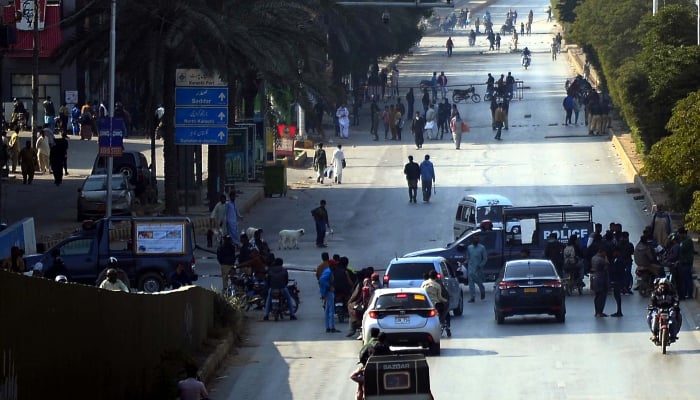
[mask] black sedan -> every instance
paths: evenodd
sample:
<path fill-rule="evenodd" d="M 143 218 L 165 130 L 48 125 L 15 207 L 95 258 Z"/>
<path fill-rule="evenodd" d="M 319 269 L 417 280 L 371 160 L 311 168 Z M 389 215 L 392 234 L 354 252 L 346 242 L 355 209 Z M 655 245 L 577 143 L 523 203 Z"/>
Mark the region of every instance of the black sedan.
<path fill-rule="evenodd" d="M 566 310 L 565 305 L 565 293 L 562 286 L 562 281 L 551 261 L 540 259 L 520 259 L 506 262 L 503 267 L 496 282 L 494 312 L 497 323 L 502 324 L 506 317 L 516 315 L 541 314 L 554 315 L 557 321 L 563 323 L 565 319 Z"/>

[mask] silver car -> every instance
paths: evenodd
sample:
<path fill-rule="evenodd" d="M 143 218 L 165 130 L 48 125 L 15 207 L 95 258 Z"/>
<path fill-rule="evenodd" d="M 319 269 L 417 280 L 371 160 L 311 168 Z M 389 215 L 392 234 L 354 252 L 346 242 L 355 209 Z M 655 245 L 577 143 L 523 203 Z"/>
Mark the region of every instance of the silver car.
<path fill-rule="evenodd" d="M 456 275 L 445 258 L 438 256 L 423 256 L 421 257 L 409 257 L 395 258 L 390 261 L 383 278 L 383 287 L 388 288 L 405 288 L 420 287 L 424 279 L 424 273 L 434 270 L 438 273 L 438 277 L 446 287 L 450 296 L 450 309 L 455 317 L 463 315 L 463 293 Z"/>
<path fill-rule="evenodd" d="M 390 346 L 427 348 L 432 355 L 440 355 L 440 345 L 441 329 L 438 313 L 424 289 L 418 288 L 400 288 L 396 289 L 378 289 L 374 292 L 367 309 L 363 316 L 362 327 L 362 335 L 363 343 L 367 343 L 371 337 L 370 332 L 372 328 L 377 328 L 387 335 L 387 342 Z"/>
<path fill-rule="evenodd" d="M 99 218 L 104 216 L 106 212 L 107 186 L 107 175 L 98 174 L 89 176 L 84 181 L 82 187 L 78 189 L 77 210 L 77 220 L 82 221 L 88 218 Z M 112 176 L 112 215 L 131 215 L 133 203 L 134 193 L 126 176 L 122 174 L 116 174 Z"/>

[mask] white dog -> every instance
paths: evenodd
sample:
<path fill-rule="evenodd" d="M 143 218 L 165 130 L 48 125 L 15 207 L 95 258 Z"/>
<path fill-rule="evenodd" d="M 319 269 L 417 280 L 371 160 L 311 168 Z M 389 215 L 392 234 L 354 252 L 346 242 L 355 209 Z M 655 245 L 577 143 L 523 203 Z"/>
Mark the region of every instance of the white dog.
<path fill-rule="evenodd" d="M 285 249 L 298 248 L 298 241 L 300 236 L 304 235 L 304 229 L 299 229 L 295 230 L 280 230 L 279 235 L 278 249 Z"/>
<path fill-rule="evenodd" d="M 248 227 L 245 231 L 245 233 L 249 240 L 252 240 L 256 231 L 260 229 L 258 228 L 252 227 Z"/>

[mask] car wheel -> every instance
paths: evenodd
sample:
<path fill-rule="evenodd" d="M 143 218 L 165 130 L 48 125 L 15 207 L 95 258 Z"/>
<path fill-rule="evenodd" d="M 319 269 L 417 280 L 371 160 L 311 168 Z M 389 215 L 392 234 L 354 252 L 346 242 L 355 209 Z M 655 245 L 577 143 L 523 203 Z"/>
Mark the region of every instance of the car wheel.
<path fill-rule="evenodd" d="M 463 294 L 461 291 L 461 287 L 460 290 L 460 298 L 458 307 L 453 310 L 453 315 L 456 316 L 462 316 L 463 314 L 464 307 L 463 302 L 464 304 L 463 298 Z"/>
<path fill-rule="evenodd" d="M 441 348 L 440 343 L 433 343 L 429 348 L 429 354 L 435 356 L 439 356 L 441 352 Z"/>
<path fill-rule="evenodd" d="M 163 279 L 159 273 L 154 272 L 150 272 L 145 274 L 140 277 L 138 286 L 139 290 L 149 293 L 153 293 L 161 291 L 165 287 L 165 283 Z"/>
<path fill-rule="evenodd" d="M 504 323 L 505 319 L 503 313 L 496 311 L 495 314 L 495 319 L 497 323 L 499 325 Z"/>
<path fill-rule="evenodd" d="M 555 316 L 557 322 L 560 323 L 564 323 L 565 321 L 565 312 L 563 311 L 558 313 Z"/>

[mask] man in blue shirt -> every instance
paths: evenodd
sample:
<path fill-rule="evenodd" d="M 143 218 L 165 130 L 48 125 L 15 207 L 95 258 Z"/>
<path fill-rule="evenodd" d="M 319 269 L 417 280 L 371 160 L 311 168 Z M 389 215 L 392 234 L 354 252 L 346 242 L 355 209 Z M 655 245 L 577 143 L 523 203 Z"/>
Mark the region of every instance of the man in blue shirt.
<path fill-rule="evenodd" d="M 431 195 L 432 190 L 432 186 L 435 181 L 435 175 L 434 168 L 429 155 L 425 155 L 425 159 L 420 165 L 420 175 L 422 190 L 423 202 L 429 202 Z"/>
<path fill-rule="evenodd" d="M 483 284 L 483 270 L 488 258 L 487 252 L 485 246 L 479 243 L 479 237 L 475 235 L 472 238 L 472 243 L 467 247 L 468 263 L 468 270 L 469 288 L 471 297 L 468 302 L 473 303 L 475 300 L 476 285 L 478 285 L 480 293 L 480 297 L 483 301 L 485 298 L 485 288 Z"/>

